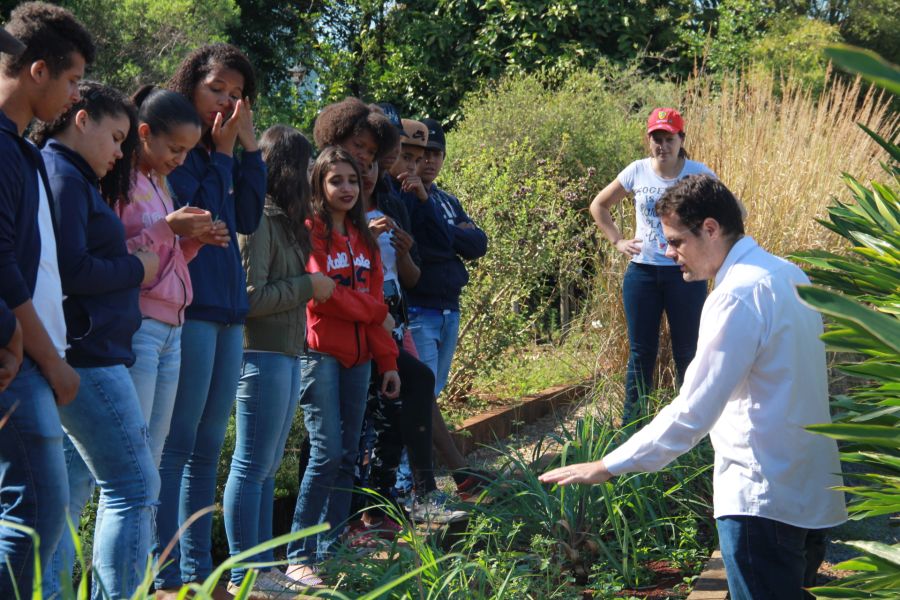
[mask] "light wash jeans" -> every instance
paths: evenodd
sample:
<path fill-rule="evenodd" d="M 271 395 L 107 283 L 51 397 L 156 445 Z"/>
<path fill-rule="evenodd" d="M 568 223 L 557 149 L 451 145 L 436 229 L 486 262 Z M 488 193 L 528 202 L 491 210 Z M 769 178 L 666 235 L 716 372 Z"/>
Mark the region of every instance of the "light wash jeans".
<path fill-rule="evenodd" d="M 300 358 L 282 353 L 245 351 L 240 379 L 237 390 L 236 413 L 236 442 L 224 495 L 224 516 L 230 554 L 234 556 L 272 538 L 273 511 L 275 476 L 282 461 L 285 446 L 297 405 L 300 389 Z M 243 580 L 246 569 L 236 568 L 231 570 L 231 581 L 238 586 Z M 254 556 L 253 562 L 270 562 L 274 560 L 273 550 L 269 550 Z"/>
<path fill-rule="evenodd" d="M 367 398 L 371 361 L 346 369 L 332 356 L 312 351 L 301 358 L 301 384 L 300 403 L 304 412 L 304 420 L 311 444 L 310 458 L 300 486 L 292 527 L 294 532 L 328 521 L 332 529 L 315 536 L 309 536 L 288 545 L 287 556 L 292 564 L 320 562 L 327 557 L 329 547 L 341 531 L 349 515 L 354 474 Z"/>
<path fill-rule="evenodd" d="M 454 354 L 457 346 L 460 321 L 460 311 L 415 307 L 409 307 L 409 330 L 414 340 L 419 360 L 430 368 L 435 377 L 434 397 L 437 398 L 447 383 Z M 403 492 L 412 489 L 414 484 L 412 471 L 409 465 L 408 452 L 404 449 L 397 473 L 396 490 Z"/>
<path fill-rule="evenodd" d="M 53 392 L 33 361 L 26 356 L 16 377 L 0 396 L 0 418 L 9 417 L 0 433 L 0 520 L 30 527 L 40 536 L 40 563 L 47 565 L 65 530 L 65 511 L 70 501 L 62 443 L 64 437 Z M 34 546 L 32 538 L 24 532 L 7 527 L 0 527 L 0 598 L 16 598 L 13 590 L 17 588 L 21 598 L 31 598 L 34 572 Z"/>
<path fill-rule="evenodd" d="M 160 467 L 161 485 L 155 543 L 156 553 L 160 551 L 174 538 L 179 526 L 195 513 L 215 504 L 217 464 L 234 400 L 242 360 L 243 326 L 188 319 L 182 329 L 182 357 L 178 387 L 170 430 L 164 445 Z M 196 521 L 183 533 L 156 580 L 157 589 L 179 588 L 184 583 L 204 580 L 212 571 L 211 544 L 212 514 L 207 514 Z"/>
<path fill-rule="evenodd" d="M 77 368 L 81 381 L 77 396 L 71 404 L 59 408 L 60 418 L 69 439 L 65 445 L 70 497 L 68 511 L 76 527 L 83 508 L 92 495 L 95 481 L 100 485 L 100 497 L 96 518 L 93 544 L 91 597 L 95 600 L 129 598 L 142 580 L 148 564 L 152 539 L 151 529 L 159 487 L 159 476 L 150 451 L 148 431 L 132 381 L 125 366 Z M 53 558 L 45 570 L 46 594 L 53 592 L 60 575 L 71 574 L 74 558 L 74 545 L 69 533 L 65 533 Z"/>
<path fill-rule="evenodd" d="M 429 366 L 435 376 L 434 394 L 437 399 L 447 382 L 454 354 L 457 346 L 460 321 L 460 312 L 453 310 L 441 310 L 428 308 L 410 307 L 409 312 L 409 330 L 414 340 L 419 360 Z"/>
<path fill-rule="evenodd" d="M 172 325 L 150 318 L 144 318 L 140 328 L 133 336 L 132 345 L 136 358 L 135 363 L 128 369 L 137 392 L 143 415 L 148 424 L 152 457 L 158 468 L 160 463 L 163 446 L 169 431 L 174 407 L 179 378 L 181 358 L 181 327 Z"/>

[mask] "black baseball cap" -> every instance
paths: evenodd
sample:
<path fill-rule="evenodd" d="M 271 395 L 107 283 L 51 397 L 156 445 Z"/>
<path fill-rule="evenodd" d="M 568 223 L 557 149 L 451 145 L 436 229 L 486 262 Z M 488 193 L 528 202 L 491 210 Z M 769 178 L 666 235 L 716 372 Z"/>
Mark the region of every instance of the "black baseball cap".
<path fill-rule="evenodd" d="M 25 50 L 25 46 L 15 37 L 3 28 L 0 28 L 0 52 L 16 55 L 20 54 Z"/>
<path fill-rule="evenodd" d="M 396 108 L 391 103 L 383 102 L 376 104 L 392 124 L 394 125 L 401 137 L 408 137 L 407 133 L 405 132 L 402 124 L 402 120 Z"/>
<path fill-rule="evenodd" d="M 426 148 L 437 149 L 445 152 L 446 148 L 445 137 L 443 129 L 440 123 L 433 119 L 425 118 L 420 120 L 428 129 L 428 136 Z"/>

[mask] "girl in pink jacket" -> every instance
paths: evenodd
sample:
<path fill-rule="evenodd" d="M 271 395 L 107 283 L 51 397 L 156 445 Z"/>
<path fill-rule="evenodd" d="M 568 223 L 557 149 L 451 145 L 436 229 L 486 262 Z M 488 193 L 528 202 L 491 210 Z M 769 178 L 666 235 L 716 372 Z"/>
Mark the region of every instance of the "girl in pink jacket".
<path fill-rule="evenodd" d="M 141 287 L 140 304 L 143 322 L 131 341 L 136 360 L 130 371 L 149 430 L 152 454 L 158 468 L 164 442 L 170 426 L 179 376 L 181 357 L 181 327 L 184 321 L 184 310 L 192 300 L 192 288 L 187 264 L 197 253 L 203 243 L 227 246 L 229 237 L 223 224 L 213 221 L 209 212 L 189 205 L 174 211 L 174 202 L 166 176 L 184 161 L 188 151 L 196 146 L 201 136 L 201 122 L 192 104 L 180 94 L 146 85 L 132 98 L 138 107 L 140 147 L 129 203 L 118 207 L 118 213 L 125 227 L 128 251 L 133 252 L 143 249 L 159 255 L 158 274 L 154 280 Z"/>

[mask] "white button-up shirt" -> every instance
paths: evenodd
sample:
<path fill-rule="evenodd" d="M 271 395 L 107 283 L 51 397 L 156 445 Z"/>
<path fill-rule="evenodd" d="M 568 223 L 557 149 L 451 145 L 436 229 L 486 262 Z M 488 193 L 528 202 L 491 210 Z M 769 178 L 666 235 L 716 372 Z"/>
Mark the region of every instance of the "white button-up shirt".
<path fill-rule="evenodd" d="M 703 306 L 696 355 L 688 368 L 679 395 L 646 426 L 602 460 L 611 474 L 658 470 L 688 450 L 709 433 L 715 452 L 714 481 L 714 517 L 741 515 L 760 516 L 804 528 L 822 528 L 838 525 L 847 519 L 843 493 L 831 489 L 842 484 L 836 441 L 804 430 L 805 425 L 830 422 L 824 345 L 819 338 L 823 331 L 820 315 L 800 302 L 794 286 L 810 283 L 798 267 L 761 249 L 753 239 L 744 236 L 731 249 L 715 278 L 715 288 Z"/>

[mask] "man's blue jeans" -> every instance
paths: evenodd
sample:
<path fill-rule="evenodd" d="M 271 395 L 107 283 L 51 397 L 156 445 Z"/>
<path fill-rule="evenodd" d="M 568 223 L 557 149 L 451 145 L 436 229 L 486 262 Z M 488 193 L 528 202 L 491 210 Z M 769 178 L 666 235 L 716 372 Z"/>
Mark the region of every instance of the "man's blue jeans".
<path fill-rule="evenodd" d="M 437 398 L 446 385 L 457 345 L 460 322 L 460 312 L 456 310 L 441 310 L 429 308 L 409 307 L 409 329 L 414 341 L 419 360 L 430 368 L 435 377 L 434 397 Z M 396 489 L 407 490 L 414 486 L 413 475 L 409 464 L 408 453 L 404 448 L 397 472 Z"/>
<path fill-rule="evenodd" d="M 762 517 L 744 516 L 730 516 L 717 519 L 720 546 L 725 566 L 731 600 L 802 600 L 813 597 L 801 589 L 815 584 L 817 571 L 825 555 L 826 539 L 826 529 L 805 529 Z"/>
<path fill-rule="evenodd" d="M 301 390 L 299 402 L 304 412 L 304 420 L 311 445 L 309 461 L 300 486 L 292 527 L 294 532 L 328 521 L 332 529 L 317 536 L 310 536 L 289 544 L 287 556 L 291 563 L 313 563 L 326 559 L 329 546 L 338 535 L 349 516 L 354 474 L 367 398 L 371 361 L 346 369 L 332 356 L 312 351 L 301 358 Z"/>
<path fill-rule="evenodd" d="M 148 431 L 132 381 L 124 365 L 76 369 L 82 380 L 74 402 L 59 408 L 60 418 L 70 441 L 65 445 L 70 494 L 69 515 L 76 526 L 96 482 L 100 484 L 100 497 L 95 525 L 92 566 L 92 599 L 130 598 L 143 578 L 150 558 L 151 529 L 159 487 L 159 476 L 150 451 Z M 74 545 L 69 533 L 65 533 L 55 555 L 45 571 L 45 580 L 53 586 L 63 569 L 70 574 L 74 561 Z"/>
<path fill-rule="evenodd" d="M 40 537 L 40 563 L 46 565 L 53 554 L 65 529 L 65 513 L 69 500 L 69 495 L 62 442 L 63 434 L 53 392 L 33 361 L 26 356 L 17 376 L 0 396 L 0 418 L 9 417 L 0 432 L 0 519 L 33 529 Z M 31 598 L 35 556 L 32 538 L 24 532 L 8 527 L 0 527 L 0 598 L 16 598 L 13 589 L 17 587 L 21 598 Z"/>
<path fill-rule="evenodd" d="M 273 538 L 272 530 L 275 476 L 282 461 L 285 446 L 297 405 L 300 389 L 300 357 L 280 353 L 245 351 L 241 375 L 237 390 L 236 415 L 236 442 L 224 495 L 224 517 L 230 552 L 233 556 Z M 238 586 L 243 580 L 246 568 L 231 569 L 231 581 Z M 253 562 L 269 562 L 274 560 L 273 550 L 269 550 L 254 556 Z"/>
<path fill-rule="evenodd" d="M 172 325 L 150 318 L 144 318 L 140 328 L 133 336 L 132 345 L 136 358 L 135 362 L 128 370 L 136 389 L 144 417 L 148 424 L 152 456 L 156 465 L 160 464 L 163 446 L 169 431 L 174 407 L 179 378 L 181 358 L 181 327 Z"/>
<path fill-rule="evenodd" d="M 414 340 L 419 360 L 429 366 L 435 376 L 435 398 L 439 396 L 447 382 L 454 354 L 457 346 L 460 321 L 460 314 L 458 310 L 441 310 L 428 308 L 410 307 L 409 312 L 409 330 Z"/>
<path fill-rule="evenodd" d="M 200 320 L 187 320 L 182 329 L 182 357 L 178 388 L 170 430 L 165 442 L 160 467 L 161 484 L 156 533 L 156 552 L 160 552 L 174 537 L 180 525 L 197 512 L 215 504 L 217 464 L 234 400 L 242 361 L 243 326 L 239 324 L 230 325 Z M 204 580 L 212 571 L 211 543 L 212 515 L 206 514 L 195 522 L 183 533 L 168 559 L 170 563 L 157 576 L 156 589 L 180 588 L 183 583 Z"/>
<path fill-rule="evenodd" d="M 678 384 L 682 381 L 686 370 L 695 354 L 701 314 L 707 291 L 707 282 L 684 282 L 679 266 L 656 266 L 631 262 L 627 267 L 623 282 L 623 301 L 627 325 L 630 352 L 626 375 L 626 395 L 623 416 L 623 425 L 641 416 L 641 400 L 652 391 L 659 344 L 660 328 L 662 315 L 665 310 L 671 335 L 672 349 Z"/>

